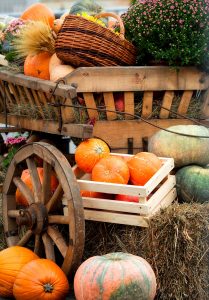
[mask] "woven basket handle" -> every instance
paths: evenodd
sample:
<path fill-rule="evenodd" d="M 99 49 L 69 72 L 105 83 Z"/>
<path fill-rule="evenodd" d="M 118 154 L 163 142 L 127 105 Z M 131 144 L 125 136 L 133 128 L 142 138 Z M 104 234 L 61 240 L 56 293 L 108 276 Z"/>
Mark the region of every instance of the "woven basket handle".
<path fill-rule="evenodd" d="M 110 12 L 103 12 L 105 13 L 101 13 L 95 16 L 95 18 L 99 19 L 100 18 L 111 17 L 115 18 L 118 22 L 119 23 L 120 31 L 119 37 L 123 40 L 125 39 L 124 34 L 125 36 L 125 30 L 123 22 L 121 18 L 117 14 Z"/>

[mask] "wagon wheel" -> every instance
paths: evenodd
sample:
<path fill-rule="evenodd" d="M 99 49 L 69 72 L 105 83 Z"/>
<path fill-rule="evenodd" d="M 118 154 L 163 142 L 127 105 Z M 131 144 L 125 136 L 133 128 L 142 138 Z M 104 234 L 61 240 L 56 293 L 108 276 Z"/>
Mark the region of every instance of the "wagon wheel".
<path fill-rule="evenodd" d="M 6 241 L 8 246 L 18 245 L 30 248 L 41 257 L 45 257 L 54 261 L 59 265 L 66 274 L 75 271 L 79 264 L 83 253 L 84 241 L 84 215 L 81 196 L 78 184 L 69 163 L 63 154 L 53 146 L 42 142 L 38 142 L 24 145 L 15 155 L 8 169 L 3 187 L 3 219 Z M 31 180 L 33 187 L 31 191 L 21 178 L 21 174 L 24 169 L 29 169 Z M 16 202 L 16 190 L 18 189 L 28 202 L 28 206 L 19 206 Z M 42 184 L 38 174 L 37 163 L 41 161 L 43 172 L 43 177 Z M 54 193 L 51 192 L 51 176 L 56 175 L 57 181 Z"/>

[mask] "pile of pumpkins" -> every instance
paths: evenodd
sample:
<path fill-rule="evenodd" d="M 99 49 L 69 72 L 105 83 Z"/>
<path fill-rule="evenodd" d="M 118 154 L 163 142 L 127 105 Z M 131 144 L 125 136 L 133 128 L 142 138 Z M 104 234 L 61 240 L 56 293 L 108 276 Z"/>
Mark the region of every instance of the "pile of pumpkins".
<path fill-rule="evenodd" d="M 99 299 L 103 300 L 118 299 L 124 300 L 129 299 L 136 299 L 153 300 L 156 293 L 156 278 L 153 270 L 148 262 L 144 258 L 127 253 L 119 252 L 111 253 L 101 256 L 95 256 L 91 257 L 82 263 L 76 272 L 72 286 L 70 285 L 67 277 L 58 265 L 49 259 L 40 258 L 33 252 L 26 248 L 18 246 L 13 246 L 0 251 L 0 297 L 13 297 L 18 300 L 64 300 L 69 295 L 69 291 L 74 287 L 75 296 L 77 300 L 95 300 Z"/>
<path fill-rule="evenodd" d="M 177 125 L 166 128 L 168 130 L 160 130 L 149 139 L 148 146 L 148 150 L 159 156 L 168 157 L 173 157 L 175 162 L 175 166 L 177 170 L 176 174 L 178 198 L 181 201 L 190 203 L 195 202 L 204 203 L 209 201 L 209 129 L 207 126 L 195 125 Z"/>
<path fill-rule="evenodd" d="M 89 173 L 92 181 L 120 184 L 127 184 L 144 186 L 150 179 L 162 166 L 162 160 L 153 153 L 149 152 L 140 152 L 132 156 L 128 156 L 116 155 L 110 152 L 108 145 L 102 140 L 98 138 L 90 138 L 81 142 L 75 150 L 75 160 L 78 167 L 81 170 L 85 173 Z M 139 202 L 139 196 L 131 196 L 120 194 L 116 194 L 114 199 L 116 200 L 134 202 Z M 106 196 L 111 197 L 110 195 L 105 195 L 99 192 L 87 191 L 81 191 L 81 195 L 86 197 L 90 196 L 94 198 L 106 198 Z"/>

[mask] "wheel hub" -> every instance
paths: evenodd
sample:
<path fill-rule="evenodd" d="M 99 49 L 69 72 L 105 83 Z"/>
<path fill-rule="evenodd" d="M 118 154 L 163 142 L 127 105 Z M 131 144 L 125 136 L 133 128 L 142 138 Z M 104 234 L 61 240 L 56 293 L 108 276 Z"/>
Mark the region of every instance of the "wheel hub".
<path fill-rule="evenodd" d="M 26 209 L 20 209 L 19 211 L 19 215 L 16 219 L 17 224 L 20 226 L 25 225 L 29 227 L 35 234 L 39 234 L 47 228 L 48 224 L 48 214 L 45 206 L 41 203 L 33 203 Z"/>

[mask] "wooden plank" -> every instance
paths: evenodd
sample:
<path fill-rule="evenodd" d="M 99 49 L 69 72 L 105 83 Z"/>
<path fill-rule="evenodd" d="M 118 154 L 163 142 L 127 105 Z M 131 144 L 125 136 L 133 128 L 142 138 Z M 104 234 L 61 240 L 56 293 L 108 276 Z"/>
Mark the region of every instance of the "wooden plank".
<path fill-rule="evenodd" d="M 135 111 L 134 110 L 134 92 L 124 92 L 124 96 L 125 108 L 125 112 L 128 113 L 125 117 L 126 120 L 131 119 L 135 118 L 132 116 L 131 115 L 134 115 Z M 128 114 L 129 114 L 130 114 L 129 116 Z"/>
<path fill-rule="evenodd" d="M 142 138 L 148 138 L 159 130 L 158 126 L 162 128 L 168 128 L 169 126 L 189 124 L 195 124 L 192 121 L 184 119 L 152 119 L 149 124 L 139 120 L 113 121 L 97 121 L 93 128 L 93 136 L 96 136 L 102 139 L 111 147 L 111 151 L 114 152 L 127 153 L 128 149 L 128 138 L 133 138 L 133 143 L 134 151 L 132 152 L 136 153 L 143 150 Z M 209 121 L 202 121 L 203 124 L 209 125 Z M 123 138 L 121 138 L 121 133 L 122 135 Z"/>
<path fill-rule="evenodd" d="M 95 120 L 93 119 L 97 120 L 99 119 L 99 115 L 97 109 L 97 108 L 94 97 L 93 93 L 83 93 L 83 97 L 85 102 L 86 107 L 94 108 L 93 110 L 91 109 L 87 109 L 88 114 L 89 118 L 90 119 Z"/>
<path fill-rule="evenodd" d="M 169 191 L 169 192 L 163 199 L 160 203 L 160 204 L 155 207 L 150 213 L 150 218 L 156 213 L 160 211 L 160 210 L 165 208 L 169 206 L 176 200 L 177 196 L 176 188 L 173 188 L 173 189 Z"/>
<path fill-rule="evenodd" d="M 172 158 L 167 158 L 166 160 L 161 167 L 149 180 L 143 187 L 147 189 L 148 195 L 157 187 L 157 186 L 170 172 L 174 167 L 174 159 Z"/>
<path fill-rule="evenodd" d="M 184 91 L 182 96 L 181 99 L 180 103 L 178 107 L 177 113 L 182 115 L 186 115 L 189 107 L 190 102 L 192 98 L 193 92 L 192 90 L 188 90 Z"/>
<path fill-rule="evenodd" d="M 174 188 L 175 184 L 175 176 L 170 175 L 168 178 L 158 189 L 151 197 L 146 203 L 138 203 L 124 202 L 126 201 L 120 202 L 116 200 L 106 199 L 104 199 L 100 198 L 98 202 L 98 198 L 84 197 L 82 197 L 83 201 L 83 204 L 84 208 L 89 209 L 93 209 L 111 211 L 127 213 L 139 214 L 142 215 L 150 215 L 150 212 L 155 210 L 156 207 L 159 206 L 163 198 Z"/>
<path fill-rule="evenodd" d="M 40 102 L 40 100 L 36 91 L 35 90 L 31 89 L 31 91 L 35 101 L 37 112 L 38 114 L 38 111 L 43 119 L 44 119 L 44 112 L 42 106 Z"/>
<path fill-rule="evenodd" d="M 130 214 L 126 214 L 111 212 L 101 211 L 95 210 L 84 209 L 84 212 L 85 220 L 95 221 L 112 223 L 116 224 L 120 224 L 136 226 L 147 227 L 149 226 L 149 222 L 147 218 L 143 216 L 136 215 Z"/>
<path fill-rule="evenodd" d="M 68 124 L 63 124 L 63 126 L 60 133 L 59 129 L 59 125 L 58 122 L 39 119 L 30 119 L 24 116 L 8 115 L 7 117 L 9 125 L 24 129 L 37 131 L 61 135 L 68 135 L 73 137 L 84 138 L 88 138 L 92 137 L 93 127 L 92 125 L 84 124 L 74 124 L 76 123 Z M 4 114 L 0 114 L 0 121 L 1 123 L 5 123 L 5 118 Z"/>
<path fill-rule="evenodd" d="M 15 101 L 16 99 L 16 104 L 19 105 L 21 104 L 20 100 L 20 96 L 18 91 L 16 87 L 16 86 L 11 83 L 8 83 L 8 85 L 14 96 Z"/>
<path fill-rule="evenodd" d="M 107 112 L 106 110 L 107 120 L 113 120 L 117 119 L 117 115 L 115 107 L 114 97 L 112 92 L 105 92 L 103 93 L 105 105 Z M 107 111 L 110 110 L 112 111 Z"/>
<path fill-rule="evenodd" d="M 55 91 L 54 94 L 65 98 L 69 97 L 73 98 L 76 97 L 76 88 L 70 85 L 60 84 L 57 87 L 57 84 L 51 81 L 41 79 L 24 75 L 25 74 L 19 73 L 17 74 L 13 72 L 5 70 L 0 70 L 0 79 L 9 82 L 29 88 L 32 90 L 41 91 L 48 93 L 53 93 L 51 92 Z"/>
<path fill-rule="evenodd" d="M 61 111 L 63 123 L 71 123 L 75 121 L 75 118 L 74 111 L 73 107 L 66 107 L 68 106 L 64 107 L 65 106 L 61 107 Z M 72 99 L 70 98 L 66 98 L 64 102 L 65 105 L 72 105 L 73 103 L 72 104 Z"/>
<path fill-rule="evenodd" d="M 163 107 L 164 107 L 169 110 L 166 110 L 163 108 L 161 108 L 159 116 L 160 119 L 166 119 L 168 118 L 170 113 L 169 111 L 171 109 L 172 103 L 174 96 L 174 91 L 165 91 L 165 93 L 163 97 L 162 106 Z"/>
<path fill-rule="evenodd" d="M 113 67 L 88 67 L 78 68 L 74 71 L 66 76 L 65 79 L 68 84 L 77 83 L 78 87 L 76 92 L 101 92 L 124 91 L 135 91 L 176 90 L 198 90 L 207 89 L 209 86 L 209 75 L 200 71 L 193 67 L 182 67 L 177 69 L 165 66 L 157 66 L 137 67 L 131 66 L 125 67 L 115 66 Z"/>
<path fill-rule="evenodd" d="M 151 91 L 152 92 L 145 91 L 143 97 L 142 111 L 142 115 L 140 115 L 144 118 L 148 118 L 152 116 L 152 112 L 153 96 L 153 92 Z"/>

